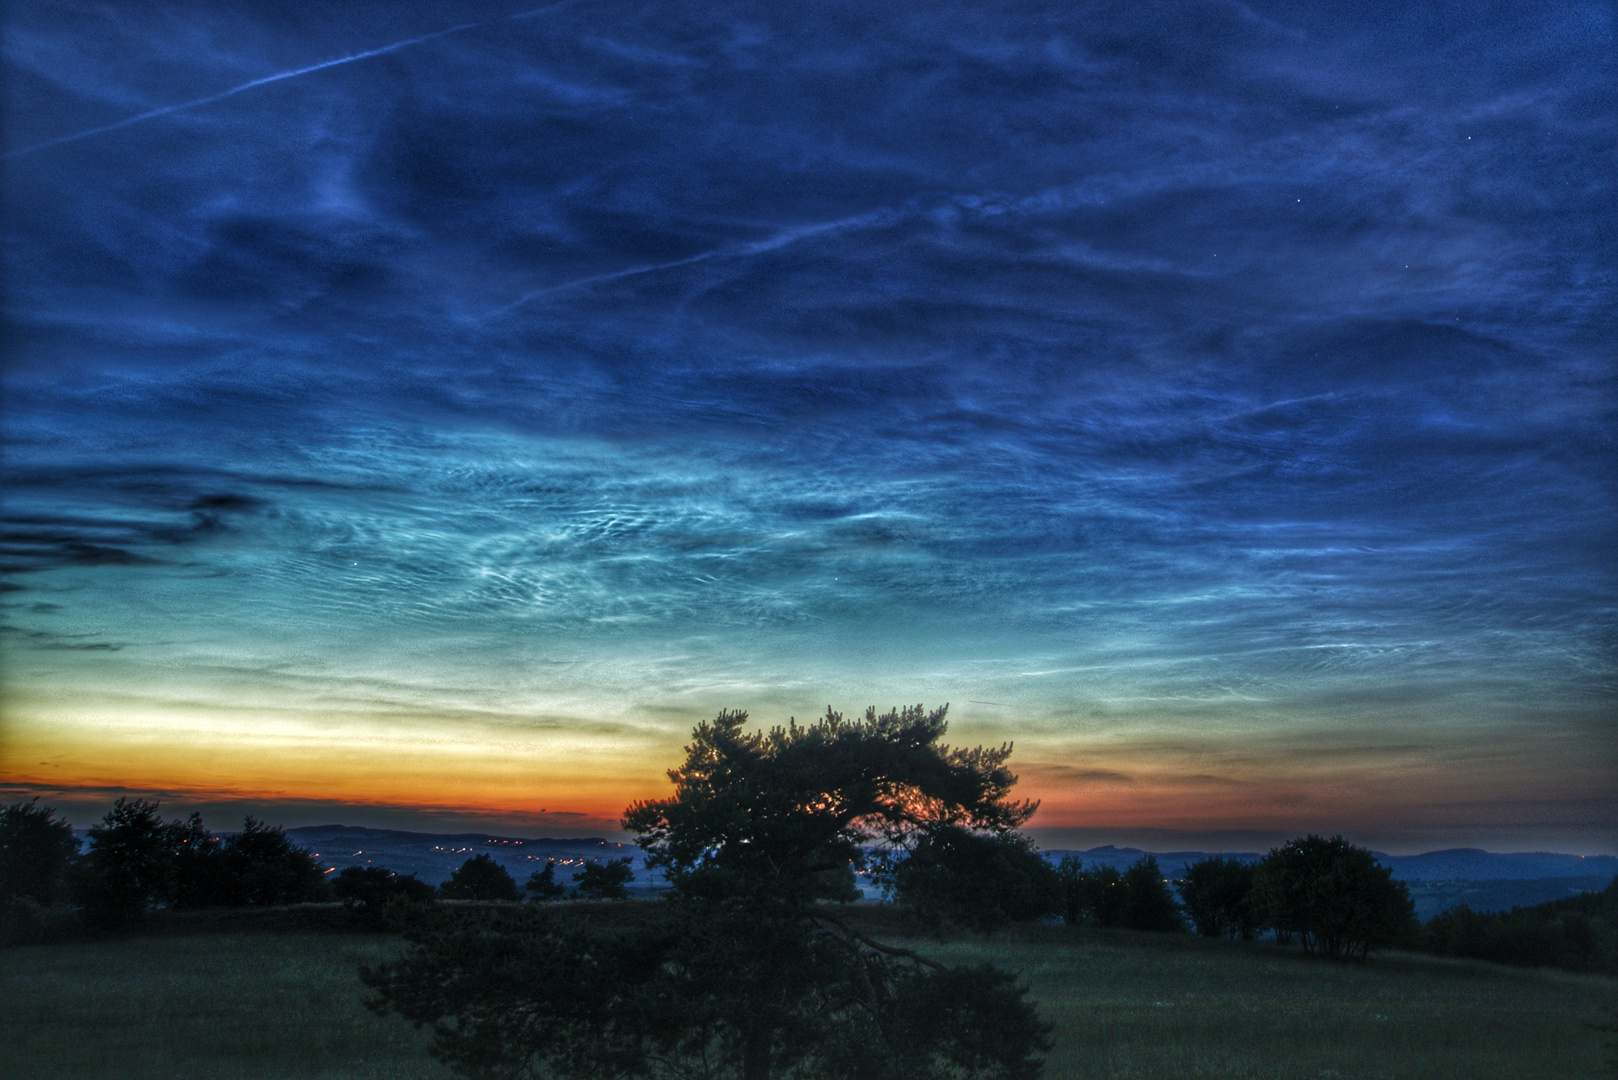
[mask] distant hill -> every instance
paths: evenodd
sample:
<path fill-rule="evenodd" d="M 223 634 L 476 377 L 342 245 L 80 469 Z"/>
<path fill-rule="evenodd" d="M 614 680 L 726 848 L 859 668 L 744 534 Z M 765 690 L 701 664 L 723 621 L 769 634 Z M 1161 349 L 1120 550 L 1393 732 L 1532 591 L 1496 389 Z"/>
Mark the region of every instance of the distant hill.
<path fill-rule="evenodd" d="M 1087 867 L 1106 865 L 1122 870 L 1146 855 L 1153 855 L 1166 876 L 1172 879 L 1180 877 L 1186 866 L 1216 854 L 1244 861 L 1257 861 L 1263 854 L 1255 852 L 1225 852 L 1213 853 L 1198 851 L 1151 852 L 1136 848 L 1106 845 L 1085 850 L 1054 849 L 1041 851 L 1047 858 L 1054 862 L 1065 856 L 1076 856 Z"/>
<path fill-rule="evenodd" d="M 1610 881 L 1618 872 L 1618 857 L 1608 855 L 1582 856 L 1543 852 L 1519 853 L 1491 853 L 1479 849 L 1463 848 L 1445 850 L 1410 856 L 1389 856 L 1378 853 L 1377 859 L 1393 869 L 1395 878 L 1407 881 L 1463 880 L 1476 881 L 1512 879 L 1521 880 L 1563 877 L 1600 877 Z"/>
<path fill-rule="evenodd" d="M 521 886 L 531 873 L 542 870 L 548 860 L 558 863 L 557 881 L 570 885 L 572 873 L 588 861 L 631 857 L 638 880 L 630 886 L 632 891 L 650 887 L 642 852 L 634 846 L 601 839 L 516 838 L 474 833 L 450 834 L 421 833 L 338 825 L 321 825 L 284 830 L 291 840 L 315 854 L 321 862 L 339 869 L 351 866 L 383 866 L 403 874 L 413 874 L 433 886 L 443 883 L 466 860 L 480 854 L 488 854 L 507 869 Z"/>
<path fill-rule="evenodd" d="M 1423 922 L 1446 910 L 1463 905 L 1478 913 L 1506 912 L 1519 907 L 1530 907 L 1587 893 L 1599 893 L 1610 885 L 1614 878 L 1591 875 L 1516 880 L 1512 879 L 1407 881 L 1418 919 Z"/>

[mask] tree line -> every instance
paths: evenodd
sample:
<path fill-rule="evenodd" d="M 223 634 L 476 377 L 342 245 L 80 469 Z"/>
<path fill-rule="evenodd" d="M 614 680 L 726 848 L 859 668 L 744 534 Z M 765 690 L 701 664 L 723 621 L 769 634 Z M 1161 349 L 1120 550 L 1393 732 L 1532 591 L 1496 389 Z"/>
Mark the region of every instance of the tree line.
<path fill-rule="evenodd" d="M 163 820 L 158 802 L 120 798 L 80 843 L 69 823 L 36 800 L 0 807 L 0 941 L 40 940 L 75 929 L 112 930 L 134 926 L 154 909 L 264 906 L 341 901 L 367 925 L 395 925 L 419 903 L 436 899 L 497 901 L 522 899 L 523 893 L 507 870 L 485 853 L 467 860 L 439 888 L 383 867 L 348 867 L 334 874 L 283 832 L 248 815 L 241 830 L 224 836 L 208 831 L 199 813 L 185 819 Z M 587 862 L 574 876 L 571 890 L 557 880 L 554 861 L 532 875 L 524 888 L 530 899 L 623 899 L 633 875 L 630 858 Z"/>
<path fill-rule="evenodd" d="M 1363 958 L 1372 950 L 1410 943 L 1417 925 L 1408 889 L 1368 851 L 1337 836 L 1329 839 L 1311 835 L 1280 846 L 1255 863 L 1213 855 L 1188 866 L 1173 887 L 1152 856 L 1145 856 L 1122 872 L 1107 864 L 1085 870 L 1077 857 L 1065 856 L 1057 866 L 1063 919 L 1069 923 L 1169 932 L 1191 929 L 1204 936 L 1252 940 L 1270 931 L 1281 945 L 1297 941 L 1306 950 L 1337 958 Z"/>
<path fill-rule="evenodd" d="M 1331 956 L 1352 957 L 1390 946 L 1524 966 L 1555 966 L 1577 971 L 1618 971 L 1618 879 L 1607 890 L 1504 912 L 1480 913 L 1460 905 L 1416 926 L 1405 889 L 1366 851 L 1338 838 L 1297 838 L 1255 863 L 1215 855 L 1186 866 L 1178 880 L 1169 881 L 1149 854 L 1123 870 L 1064 855 L 1048 875 L 1026 838 L 939 834 L 919 844 L 901 860 L 873 861 L 873 879 L 892 894 L 904 890 L 914 925 L 930 930 L 1056 916 L 1069 924 L 1255 940 L 1264 934 Z M 439 887 L 383 867 L 348 867 L 332 875 L 283 833 L 248 816 L 241 831 L 225 837 L 208 832 L 199 815 L 164 822 L 154 802 L 121 799 L 90 832 L 85 853 L 68 823 L 35 801 L 0 807 L 0 937 L 22 941 L 74 923 L 100 929 L 132 925 L 153 907 L 191 908 L 341 901 L 367 926 L 400 928 L 418 916 L 417 905 L 438 899 L 493 902 L 626 899 L 634 875 L 630 858 L 588 862 L 564 885 L 552 860 L 521 883 L 486 853 L 468 859 Z M 971 903 L 949 898 L 951 888 L 971 894 Z"/>
<path fill-rule="evenodd" d="M 1367 851 L 1338 838 L 1311 836 L 1293 840 L 1254 863 L 1215 855 L 1186 866 L 1180 879 L 1170 883 L 1149 855 L 1122 871 L 1106 865 L 1085 869 L 1076 857 L 1066 856 L 1057 864 L 1063 920 L 1069 924 L 1197 934 L 1248 941 L 1272 932 L 1276 941 L 1339 958 L 1363 957 L 1373 949 L 1394 948 L 1516 965 L 1618 974 L 1618 877 L 1606 889 L 1502 912 L 1479 913 L 1462 904 L 1438 914 L 1423 925 L 1416 922 L 1407 889 Z"/>
<path fill-rule="evenodd" d="M 1441 955 L 1472 958 L 1526 967 L 1552 966 L 1572 970 L 1618 975 L 1618 876 L 1613 882 L 1600 892 L 1588 892 L 1531 906 L 1517 906 L 1506 912 L 1479 913 L 1462 904 L 1432 918 L 1422 932 L 1419 948 Z"/>

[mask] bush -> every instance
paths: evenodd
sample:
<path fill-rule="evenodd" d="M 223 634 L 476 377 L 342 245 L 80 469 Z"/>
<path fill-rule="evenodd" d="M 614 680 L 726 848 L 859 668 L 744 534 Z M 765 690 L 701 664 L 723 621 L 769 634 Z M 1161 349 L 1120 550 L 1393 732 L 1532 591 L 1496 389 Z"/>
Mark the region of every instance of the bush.
<path fill-rule="evenodd" d="M 439 896 L 446 899 L 486 901 L 518 901 L 522 899 L 515 881 L 507 870 L 487 854 L 481 854 L 465 861 L 438 890 Z"/>
<path fill-rule="evenodd" d="M 73 909 L 65 904 L 47 906 L 27 896 L 18 896 L 0 905 L 0 945 L 20 945 L 53 943 L 68 938 L 80 923 Z"/>
<path fill-rule="evenodd" d="M 1328 840 L 1312 835 L 1273 850 L 1256 866 L 1251 894 L 1253 910 L 1262 923 L 1277 930 L 1277 936 L 1297 933 L 1307 951 L 1320 951 L 1331 957 L 1361 957 L 1415 935 L 1414 907 L 1404 884 L 1392 880 L 1390 869 L 1378 865 L 1370 851 L 1350 844 L 1339 835 Z"/>
<path fill-rule="evenodd" d="M 412 875 L 401 875 L 384 867 L 369 866 L 365 867 L 347 867 L 340 871 L 332 885 L 333 893 L 362 925 L 375 929 L 398 930 L 414 923 L 415 917 L 435 896 L 435 888 Z"/>

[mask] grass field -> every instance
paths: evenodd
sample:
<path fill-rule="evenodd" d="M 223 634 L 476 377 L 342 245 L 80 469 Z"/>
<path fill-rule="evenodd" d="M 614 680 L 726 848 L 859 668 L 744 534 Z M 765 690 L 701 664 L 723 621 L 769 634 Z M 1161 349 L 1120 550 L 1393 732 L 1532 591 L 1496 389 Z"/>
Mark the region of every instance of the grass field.
<path fill-rule="evenodd" d="M 426 1054 L 427 1039 L 397 1019 L 376 1017 L 362 1006 L 366 991 L 355 974 L 358 963 L 379 961 L 399 949 L 398 938 L 320 933 L 250 933 L 147 937 L 104 942 L 21 947 L 0 951 L 0 1077 L 4 1080 L 53 1080 L 66 1077 L 112 1080 L 258 1080 L 305 1078 L 324 1080 L 440 1080 L 450 1075 Z"/>
<path fill-rule="evenodd" d="M 1173 936 L 1042 928 L 924 948 L 954 962 L 990 961 L 1024 973 L 1058 1037 L 1046 1071 L 1049 1078 L 1401 1078 L 1580 1078 L 1613 1076 L 1602 1034 L 1585 1026 L 1618 1000 L 1618 980 L 1401 955 L 1377 956 L 1368 964 L 1331 964 L 1293 952 Z M 378 1018 L 365 1009 L 355 966 L 384 958 L 400 946 L 397 938 L 357 934 L 218 931 L 0 950 L 0 1079 L 45 1080 L 67 1077 L 115 1080 L 268 1080 L 272 1078 L 439 1078 L 447 1075 L 424 1053 L 425 1039 L 399 1020 Z"/>
<path fill-rule="evenodd" d="M 1048 1058 L 1047 1077 L 1122 1080 L 1337 1078 L 1341 1080 L 1496 1080 L 1614 1076 L 1602 1034 L 1586 1025 L 1611 1019 L 1602 1009 L 1618 1000 L 1618 979 L 1398 954 L 1375 956 L 1366 964 L 1328 962 L 1293 951 L 1176 936 L 1042 928 L 1005 940 L 957 942 L 938 951 L 954 962 L 990 961 L 1022 972 L 1046 1019 L 1055 1023 L 1057 1046 Z"/>

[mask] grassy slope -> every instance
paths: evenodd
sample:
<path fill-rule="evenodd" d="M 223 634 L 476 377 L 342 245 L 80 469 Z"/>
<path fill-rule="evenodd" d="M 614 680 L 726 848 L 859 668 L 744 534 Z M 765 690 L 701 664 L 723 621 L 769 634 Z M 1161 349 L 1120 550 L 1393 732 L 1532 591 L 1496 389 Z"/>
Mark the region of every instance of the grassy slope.
<path fill-rule="evenodd" d="M 1375 956 L 1366 964 L 1334 964 L 1295 951 L 1178 936 L 1041 928 L 1002 939 L 956 942 L 938 950 L 953 963 L 989 961 L 1022 973 L 1056 1031 L 1057 1046 L 1048 1059 L 1047 1077 L 1056 1078 L 1297 1078 L 1295 1077 L 1488 1079 L 1609 1077 L 1601 1035 L 1585 1025 L 1609 1018 L 1601 1009 L 1618 1001 L 1618 979 L 1398 954 Z"/>
<path fill-rule="evenodd" d="M 1059 1038 L 1046 1076 L 1125 1078 L 1583 1078 L 1603 1075 L 1602 1036 L 1584 1026 L 1618 998 L 1618 980 L 1410 956 L 1375 957 L 1368 965 L 1337 965 L 1274 949 L 1180 937 L 1052 928 L 923 948 L 953 962 L 990 961 L 1023 972 Z M 423 1052 L 425 1039 L 397 1020 L 367 1013 L 354 967 L 380 959 L 398 946 L 395 938 L 329 933 L 219 933 L 215 932 L 0 950 L 0 1078 L 220 1078 L 436 1078 L 444 1075 Z"/>
<path fill-rule="evenodd" d="M 103 1080 L 266 1080 L 283 1078 L 437 1080 L 450 1075 L 425 1054 L 427 1039 L 396 1018 L 379 1018 L 362 1007 L 366 991 L 355 976 L 358 963 L 379 961 L 399 948 L 396 937 L 319 933 L 252 933 L 148 937 L 103 942 L 21 947 L 0 951 L 0 1079 L 54 1080 L 67 1077 Z"/>

